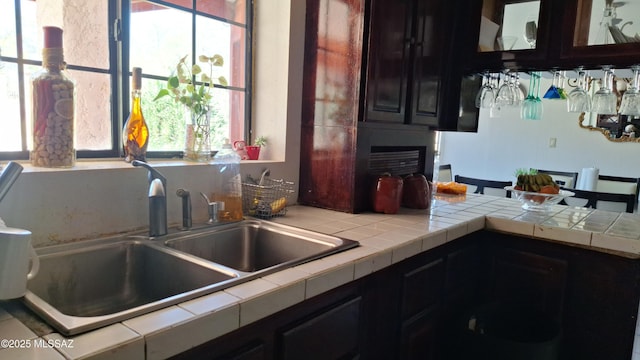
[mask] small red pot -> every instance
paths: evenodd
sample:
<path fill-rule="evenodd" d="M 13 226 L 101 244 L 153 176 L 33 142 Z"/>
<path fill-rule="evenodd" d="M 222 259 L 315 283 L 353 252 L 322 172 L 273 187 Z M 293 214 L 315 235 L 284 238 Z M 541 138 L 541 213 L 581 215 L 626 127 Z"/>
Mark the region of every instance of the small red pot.
<path fill-rule="evenodd" d="M 261 146 L 250 145 L 246 145 L 245 147 L 249 160 L 258 160 Z"/>
<path fill-rule="evenodd" d="M 402 178 L 385 173 L 377 178 L 373 186 L 372 203 L 374 211 L 387 214 L 394 214 L 398 212 L 401 204 L 403 184 Z"/>

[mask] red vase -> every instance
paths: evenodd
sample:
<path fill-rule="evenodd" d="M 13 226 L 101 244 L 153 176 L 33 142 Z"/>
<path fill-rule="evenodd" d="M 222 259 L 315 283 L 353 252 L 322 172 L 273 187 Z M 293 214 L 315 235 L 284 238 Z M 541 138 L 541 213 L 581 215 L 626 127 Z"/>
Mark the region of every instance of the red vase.
<path fill-rule="evenodd" d="M 248 145 L 245 146 L 245 147 L 249 160 L 258 160 L 260 151 L 260 146 Z"/>
<path fill-rule="evenodd" d="M 431 193 L 429 185 L 424 175 L 420 174 L 411 174 L 403 179 L 402 206 L 415 209 L 426 209 L 430 207 Z"/>
<path fill-rule="evenodd" d="M 377 178 L 372 189 L 372 200 L 373 210 L 376 212 L 388 214 L 393 214 L 397 213 L 400 207 L 401 203 L 403 186 L 403 182 L 402 178 L 385 173 Z"/>

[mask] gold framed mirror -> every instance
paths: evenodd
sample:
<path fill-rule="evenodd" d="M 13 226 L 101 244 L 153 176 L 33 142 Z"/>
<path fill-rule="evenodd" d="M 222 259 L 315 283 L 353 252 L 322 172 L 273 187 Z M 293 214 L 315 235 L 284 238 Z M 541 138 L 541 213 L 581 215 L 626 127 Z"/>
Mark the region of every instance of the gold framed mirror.
<path fill-rule="evenodd" d="M 600 127 L 592 125 L 589 120 L 585 126 L 585 114 L 583 111 L 578 118 L 578 124 L 581 128 L 602 133 L 609 141 L 616 142 L 636 142 L 640 143 L 640 128 L 637 126 L 634 127 L 638 130 L 626 132 L 624 130 L 621 136 L 617 136 L 617 130 L 615 133 L 611 131 L 611 129 L 604 127 Z"/>
<path fill-rule="evenodd" d="M 590 113 L 581 112 L 578 118 L 578 124 L 581 128 L 602 133 L 608 141 L 617 142 L 636 142 L 640 143 L 640 116 L 613 114 L 608 115 L 604 114 Z M 617 108 L 619 110 L 622 98 L 630 83 L 631 79 L 621 76 L 619 77 L 614 77 L 612 91 L 616 96 Z M 588 80 L 591 97 L 599 88 L 602 82 L 598 79 L 591 78 Z"/>

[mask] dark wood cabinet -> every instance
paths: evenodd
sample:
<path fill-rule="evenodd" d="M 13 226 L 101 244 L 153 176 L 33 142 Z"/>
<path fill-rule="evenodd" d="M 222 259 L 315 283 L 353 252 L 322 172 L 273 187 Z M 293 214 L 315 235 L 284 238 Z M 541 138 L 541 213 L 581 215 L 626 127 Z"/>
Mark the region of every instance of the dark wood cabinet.
<path fill-rule="evenodd" d="M 307 359 L 311 360 L 338 359 L 354 359 L 360 356 L 359 330 L 361 321 L 360 317 L 361 297 L 357 297 L 334 306 L 281 332 L 279 336 L 281 340 L 281 359 L 288 360 Z"/>
<path fill-rule="evenodd" d="M 438 336 L 438 328 L 443 297 L 445 274 L 444 258 L 440 257 L 403 274 L 402 278 L 401 307 L 400 342 L 398 357 L 404 359 L 436 359 L 439 353 Z"/>
<path fill-rule="evenodd" d="M 552 56 L 557 57 L 565 67 L 583 65 L 588 68 L 598 68 L 604 65 L 611 65 L 618 68 L 625 67 L 640 63 L 640 42 L 636 39 L 627 39 L 628 36 L 634 37 L 635 33 L 630 33 L 624 28 L 624 24 L 629 22 L 636 23 L 639 17 L 637 10 L 628 9 L 636 4 L 621 2 L 613 2 L 607 6 L 605 1 L 583 0 L 567 0 L 559 3 L 565 4 L 562 8 L 558 7 L 555 12 L 563 15 L 555 21 L 563 25 L 563 31 L 555 37 L 556 41 Z M 599 25 L 604 21 L 608 6 L 610 6 L 612 15 L 611 28 L 602 30 Z M 607 38 L 599 38 L 601 34 Z"/>
<path fill-rule="evenodd" d="M 489 257 L 495 265 L 485 288 L 485 301 L 504 299 L 528 304 L 531 308 L 542 310 L 552 318 L 559 318 L 562 331 L 561 359 L 631 359 L 640 295 L 640 264 L 638 260 L 571 246 L 511 235 L 486 232 Z"/>
<path fill-rule="evenodd" d="M 546 69 L 555 65 L 548 66 L 547 61 L 551 47 L 550 41 L 556 37 L 555 28 L 553 22 L 559 1 L 485 0 L 479 1 L 463 0 L 469 7 L 467 21 L 459 21 L 457 25 L 464 29 L 461 33 L 463 37 L 468 37 L 471 41 L 463 42 L 461 53 L 468 55 L 470 60 L 462 65 L 471 71 L 481 71 L 486 70 L 501 71 L 506 68 L 515 69 L 532 69 L 541 68 Z M 535 44 L 532 48 L 524 39 L 525 21 L 533 21 L 535 25 Z M 501 38 L 515 38 L 516 44 L 515 48 L 501 48 L 497 40 Z M 513 20 L 514 13 L 519 17 Z M 525 16 L 524 12 L 532 12 Z M 526 7 L 520 10 L 519 6 Z"/>
<path fill-rule="evenodd" d="M 560 359 L 631 359 L 640 295 L 640 261 L 569 245 L 490 231 L 480 231 L 419 254 L 365 277 L 310 299 L 181 354 L 177 359 L 426 359 L 469 359 L 467 352 L 472 349 L 467 330 L 470 315 L 479 309 L 532 311 L 543 319 L 561 327 Z M 529 316 L 527 321 L 540 320 Z M 519 316 L 509 311 L 509 316 Z"/>
<path fill-rule="evenodd" d="M 371 0 L 370 5 L 370 20 L 368 24 L 369 41 L 366 84 L 367 91 L 366 104 L 366 116 L 361 120 L 420 125 L 439 126 L 438 114 L 442 93 L 441 85 L 443 74 L 443 64 L 451 46 L 447 39 L 450 33 L 446 27 L 450 22 L 445 21 L 445 0 Z"/>
<path fill-rule="evenodd" d="M 413 45 L 411 41 L 412 35 L 412 6 L 410 1 L 400 0 L 371 0 L 370 5 L 368 65 L 366 83 L 367 90 L 366 115 L 363 121 L 376 121 L 403 124 L 408 120 L 406 114 L 409 81 L 411 72 Z"/>
<path fill-rule="evenodd" d="M 265 352 L 265 345 L 259 341 L 258 343 L 251 343 L 238 349 L 226 354 L 217 357 L 217 359 L 222 360 L 264 360 L 268 358 Z"/>
<path fill-rule="evenodd" d="M 340 211 L 359 212 L 371 210 L 371 187 L 373 178 L 383 172 L 404 176 L 413 173 L 422 173 L 430 180 L 433 173 L 435 129 L 446 130 L 476 131 L 478 110 L 473 105 L 479 77 L 464 77 L 456 63 L 464 58 L 457 57 L 452 62 L 454 22 L 448 21 L 454 14 L 454 4 L 443 0 L 307 0 L 304 77 L 301 130 L 299 203 Z M 392 158 L 381 166 L 371 167 L 380 153 L 392 153 Z M 394 167 L 399 161 L 409 165 L 399 169 Z"/>
<path fill-rule="evenodd" d="M 401 171 L 419 172 L 429 176 L 432 172 L 435 133 L 424 126 L 417 127 L 401 123 L 377 122 L 370 123 L 359 120 L 364 116 L 364 102 L 363 55 L 365 48 L 366 0 L 307 0 L 305 55 L 301 134 L 299 203 L 341 211 L 356 212 L 371 210 L 371 195 L 372 177 L 388 171 L 395 175 L 407 176 L 408 172 L 395 173 L 386 167 L 374 169 L 370 168 L 373 153 L 394 153 L 413 165 L 410 171 L 405 167 Z M 333 16 L 338 9 L 342 16 Z M 405 154 L 411 154 L 410 160 Z"/>
<path fill-rule="evenodd" d="M 546 314 L 551 318 L 560 319 L 562 315 L 563 303 L 566 286 L 567 268 L 567 260 L 555 258 L 532 252 L 507 248 L 497 248 L 491 255 L 492 260 L 491 281 L 487 286 L 490 293 L 490 301 L 506 304 L 525 304 L 530 308 L 541 314 Z"/>
<path fill-rule="evenodd" d="M 259 360 L 278 359 L 352 359 L 360 357 L 366 345 L 365 334 L 369 314 L 364 314 L 365 294 L 364 287 L 365 280 L 359 280 L 307 300 L 301 303 L 241 328 L 233 332 L 187 351 L 174 357 L 174 359 Z"/>
<path fill-rule="evenodd" d="M 475 40 L 461 50 L 470 56 L 471 61 L 463 65 L 468 72 L 488 70 L 497 72 L 507 68 L 517 70 L 547 70 L 557 68 L 571 70 L 579 66 L 583 66 L 588 69 L 598 69 L 605 64 L 617 68 L 627 67 L 640 62 L 640 42 L 630 39 L 625 43 L 624 37 L 618 32 L 624 22 L 637 20 L 637 14 L 624 10 L 630 7 L 629 3 L 612 2 L 611 6 L 617 14 L 613 21 L 613 29 L 599 29 L 606 9 L 605 1 L 581 0 L 567 0 L 563 1 L 547 0 L 534 1 L 512 0 L 485 0 L 481 1 L 463 0 L 472 9 L 468 21 L 458 22 L 458 26 L 466 30 L 462 31 Z M 536 20 L 537 36 L 535 48 L 519 46 L 513 49 L 500 49 L 496 41 L 495 49 L 479 48 L 482 41 L 481 33 L 492 30 L 496 40 L 499 36 L 515 37 L 520 44 L 524 43 L 525 30 L 523 13 L 514 10 L 510 12 L 508 8 L 514 8 L 524 4 L 536 5 L 540 14 Z M 596 39 L 598 31 L 605 34 L 610 38 L 606 40 Z M 612 33 L 616 33 L 618 40 L 613 39 Z M 636 34 L 624 34 L 631 37 Z M 493 29 L 486 23 L 493 24 Z"/>

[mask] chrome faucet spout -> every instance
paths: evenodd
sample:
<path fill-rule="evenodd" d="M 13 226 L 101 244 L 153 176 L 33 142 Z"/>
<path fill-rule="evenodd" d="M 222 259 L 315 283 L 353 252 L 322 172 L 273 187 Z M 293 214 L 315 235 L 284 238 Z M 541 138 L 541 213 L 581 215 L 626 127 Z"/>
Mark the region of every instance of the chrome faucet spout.
<path fill-rule="evenodd" d="M 156 237 L 168 234 L 167 217 L 166 186 L 167 180 L 162 174 L 145 162 L 135 160 L 131 162 L 133 166 L 137 167 L 141 166 L 145 168 L 149 171 L 148 177 L 149 181 L 149 190 L 148 194 L 149 200 L 149 237 Z"/>
<path fill-rule="evenodd" d="M 142 161 L 137 160 L 133 160 L 132 165 L 136 167 L 143 167 L 149 171 L 148 176 L 150 184 L 154 179 L 160 179 L 162 183 L 166 190 L 167 181 L 166 177 L 159 172 L 157 170 L 147 163 Z"/>
<path fill-rule="evenodd" d="M 0 174 L 0 201 L 2 200 L 19 176 L 23 170 L 23 168 L 20 164 L 13 162 L 9 162 L 4 170 Z"/>

